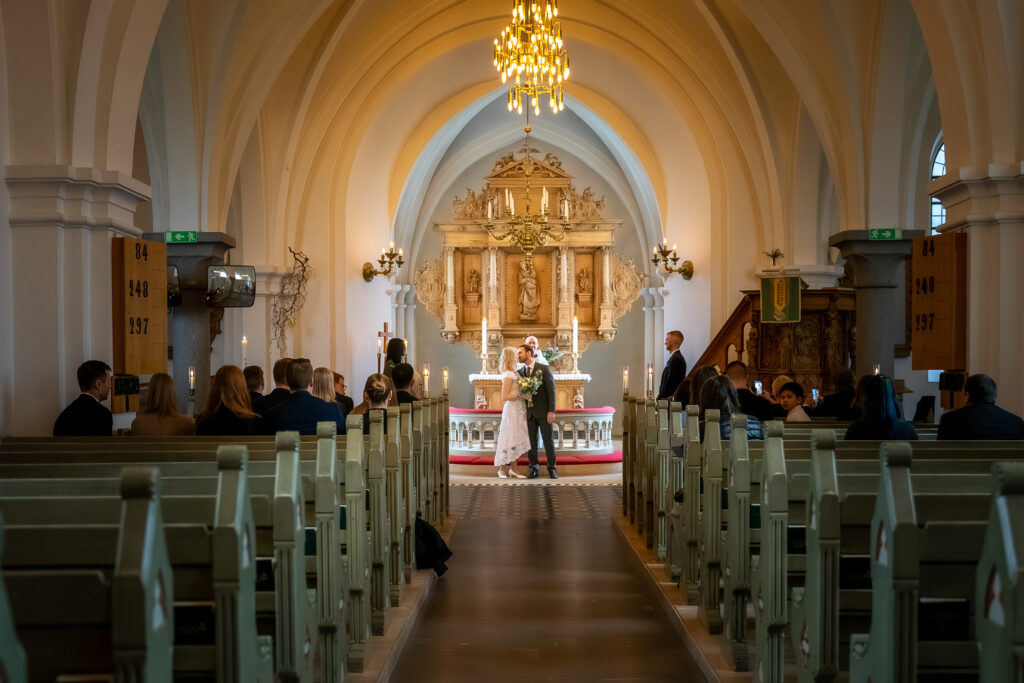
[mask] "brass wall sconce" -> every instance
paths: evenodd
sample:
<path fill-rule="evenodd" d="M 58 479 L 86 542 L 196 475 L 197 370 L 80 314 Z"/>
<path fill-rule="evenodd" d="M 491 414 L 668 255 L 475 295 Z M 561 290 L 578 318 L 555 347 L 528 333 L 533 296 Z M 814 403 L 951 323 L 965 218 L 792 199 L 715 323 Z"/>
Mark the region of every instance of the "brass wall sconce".
<path fill-rule="evenodd" d="M 377 270 L 371 262 L 365 262 L 362 267 L 362 277 L 367 282 L 371 282 L 376 275 L 383 275 L 388 278 L 397 273 L 400 268 L 404 263 L 403 251 L 400 247 L 396 253 L 394 247 L 394 242 L 390 242 L 388 250 L 381 248 L 381 254 L 378 260 L 379 268 Z"/>
<path fill-rule="evenodd" d="M 679 274 L 687 281 L 692 279 L 694 272 L 694 267 L 692 262 L 688 260 L 684 260 L 681 265 L 677 266 L 680 258 L 677 254 L 677 250 L 676 245 L 673 245 L 671 250 L 667 247 L 667 239 L 653 249 L 651 261 L 659 272 L 665 273 L 666 275 Z"/>

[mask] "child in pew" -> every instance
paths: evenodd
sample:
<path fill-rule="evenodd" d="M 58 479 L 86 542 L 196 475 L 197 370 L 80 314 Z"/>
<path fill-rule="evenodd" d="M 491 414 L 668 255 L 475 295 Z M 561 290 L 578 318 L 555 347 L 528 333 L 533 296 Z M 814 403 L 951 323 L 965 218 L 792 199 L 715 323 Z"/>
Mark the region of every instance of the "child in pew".
<path fill-rule="evenodd" d="M 853 421 L 847 430 L 844 439 L 849 440 L 918 440 L 917 432 L 911 424 L 902 420 L 902 413 L 892 380 L 886 375 L 866 375 L 858 382 L 856 403 L 859 417 Z"/>
<path fill-rule="evenodd" d="M 802 386 L 796 382 L 791 381 L 783 384 L 780 389 L 778 395 L 779 404 L 785 412 L 785 420 L 788 422 L 811 422 L 810 418 L 804 410 L 802 406 L 804 401 L 804 391 Z"/>
<path fill-rule="evenodd" d="M 739 412 L 739 400 L 732 380 L 723 375 L 708 379 L 702 386 L 700 403 L 702 418 L 699 423 L 701 443 L 704 439 L 704 425 L 703 412 L 709 409 L 716 409 L 720 411 L 720 420 L 719 424 L 720 436 L 723 441 L 732 438 L 732 426 L 731 419 L 732 415 Z M 749 440 L 764 440 L 763 432 L 761 423 L 755 416 L 747 415 L 747 434 Z"/>
<path fill-rule="evenodd" d="M 196 417 L 196 434 L 202 436 L 224 436 L 257 435 L 264 433 L 263 420 L 253 410 L 242 370 L 236 366 L 228 365 L 220 368 L 214 377 L 205 409 Z"/>
<path fill-rule="evenodd" d="M 155 373 L 150 379 L 147 392 L 147 409 L 133 420 L 130 432 L 131 436 L 186 436 L 195 434 L 195 424 L 192 419 L 178 411 L 176 404 L 176 394 L 172 377 L 165 373 Z"/>

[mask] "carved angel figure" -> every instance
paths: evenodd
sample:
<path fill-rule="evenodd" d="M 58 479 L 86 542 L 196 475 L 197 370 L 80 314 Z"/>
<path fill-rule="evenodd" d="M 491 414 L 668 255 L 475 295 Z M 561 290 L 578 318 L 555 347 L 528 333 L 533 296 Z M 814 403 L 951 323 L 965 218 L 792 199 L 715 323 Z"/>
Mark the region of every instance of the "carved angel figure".
<path fill-rule="evenodd" d="M 478 294 L 480 290 L 481 279 L 479 273 L 476 269 L 472 269 L 469 274 L 467 289 L 467 293 L 472 294 Z"/>
<path fill-rule="evenodd" d="M 471 188 L 466 188 L 466 194 L 464 198 L 454 197 L 452 204 L 453 215 L 455 219 L 471 219 L 479 217 L 477 214 L 482 203 Z"/>

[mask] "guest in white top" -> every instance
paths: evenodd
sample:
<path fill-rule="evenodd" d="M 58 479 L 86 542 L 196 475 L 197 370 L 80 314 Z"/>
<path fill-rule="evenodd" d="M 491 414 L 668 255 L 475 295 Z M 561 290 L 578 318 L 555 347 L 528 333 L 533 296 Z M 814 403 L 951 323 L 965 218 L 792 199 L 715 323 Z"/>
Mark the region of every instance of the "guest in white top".
<path fill-rule="evenodd" d="M 539 349 L 539 342 L 536 336 L 531 335 L 524 338 L 524 343 L 532 348 L 534 352 L 533 355 L 534 362 L 543 365 L 549 365 L 547 360 Z"/>
<path fill-rule="evenodd" d="M 802 406 L 804 399 L 804 392 L 802 386 L 796 382 L 786 382 L 781 388 L 779 392 L 778 399 L 780 405 L 787 412 L 786 419 L 787 422 L 811 422 L 810 418 L 804 410 Z"/>

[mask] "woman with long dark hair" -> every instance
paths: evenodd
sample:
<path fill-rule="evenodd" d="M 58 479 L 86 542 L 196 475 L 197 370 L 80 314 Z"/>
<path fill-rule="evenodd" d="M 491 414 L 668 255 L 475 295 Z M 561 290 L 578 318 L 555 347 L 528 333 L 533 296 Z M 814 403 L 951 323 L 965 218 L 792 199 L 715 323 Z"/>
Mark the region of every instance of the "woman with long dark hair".
<path fill-rule="evenodd" d="M 406 340 L 396 337 L 389 340 L 387 345 L 383 373 L 386 377 L 391 377 L 391 373 L 395 365 L 403 362 L 403 357 L 407 351 Z"/>
<path fill-rule="evenodd" d="M 858 411 L 858 418 L 851 423 L 845 435 L 845 440 L 917 440 L 918 436 L 913 426 L 902 419 L 902 410 L 891 378 L 884 375 L 866 375 L 858 382 L 856 404 Z"/>
<path fill-rule="evenodd" d="M 732 433 L 732 416 L 739 412 L 739 399 L 731 379 L 723 375 L 710 378 L 702 384 L 700 398 L 700 420 L 701 442 L 704 436 L 705 414 L 708 409 L 717 409 L 720 413 L 719 429 L 721 440 L 730 440 Z M 747 414 L 747 439 L 759 440 L 763 439 L 763 432 L 761 422 L 755 417 Z"/>
<path fill-rule="evenodd" d="M 196 435 L 231 436 L 258 435 L 264 432 L 263 420 L 252 410 L 251 401 L 242 370 L 236 366 L 228 365 L 220 368 L 214 377 L 205 408 L 196 418 Z"/>

